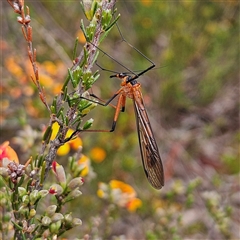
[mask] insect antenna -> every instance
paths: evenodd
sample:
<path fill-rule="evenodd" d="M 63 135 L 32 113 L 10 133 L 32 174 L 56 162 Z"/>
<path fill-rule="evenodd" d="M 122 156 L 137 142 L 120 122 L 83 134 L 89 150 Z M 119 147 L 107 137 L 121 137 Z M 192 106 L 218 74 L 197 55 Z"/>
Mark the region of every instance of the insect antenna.
<path fill-rule="evenodd" d="M 103 71 L 107 71 L 108 72 L 117 74 L 118 72 L 104 68 L 101 66 L 96 62 L 95 61 L 96 66 L 97 66 Z"/>
<path fill-rule="evenodd" d="M 126 70 L 128 71 L 124 72 L 121 73 L 125 74 L 132 74 L 133 76 L 131 79 L 131 81 L 137 78 L 150 70 L 155 67 L 155 63 L 151 60 L 138 49 L 131 44 L 124 38 L 122 33 L 117 23 L 116 24 L 117 28 L 121 38 L 121 42 L 125 42 L 128 46 L 132 48 L 139 54 L 147 60 L 147 61 L 151 63 L 151 64 L 149 67 L 142 71 L 134 71 L 130 69 L 112 56 L 106 52 L 104 51 L 93 43 L 91 42 L 88 43 L 91 44 L 95 47 L 102 53 L 115 62 Z M 113 71 L 102 67 L 97 63 L 95 64 L 102 70 L 114 73 L 118 73 L 120 72 Z M 137 73 L 138 72 L 140 73 Z"/>
<path fill-rule="evenodd" d="M 135 75 L 132 79 L 132 80 L 137 79 L 137 78 L 150 70 L 155 67 L 155 63 L 151 60 L 138 49 L 131 44 L 124 38 L 122 33 L 121 32 L 119 27 L 117 23 L 116 24 L 117 28 L 122 39 L 122 41 L 126 43 L 127 44 L 142 56 L 148 61 L 151 63 L 151 66 L 150 66 L 144 70 L 137 74 L 133 74 Z"/>
<path fill-rule="evenodd" d="M 110 72 L 111 73 L 118 74 L 119 72 L 104 68 L 96 62 L 95 65 L 96 63 L 96 67 L 97 66 L 103 71 Z M 143 70 L 139 70 L 139 71 L 123 72 L 121 72 L 122 74 L 127 75 L 131 74 L 132 72 L 135 76 L 136 75 L 135 72 L 140 72 Z"/>
<path fill-rule="evenodd" d="M 137 75 L 131 70 L 123 64 L 117 60 L 109 54 L 108 53 L 104 51 L 100 48 L 91 42 L 88 42 L 91 44 L 95 47 L 101 52 L 115 62 L 125 69 L 129 72 L 135 76 Z M 119 72 L 110 71 L 112 70 L 105 69 L 100 66 L 98 65 L 100 64 L 95 64 L 103 70 L 109 71 L 110 72 L 117 73 Z"/>

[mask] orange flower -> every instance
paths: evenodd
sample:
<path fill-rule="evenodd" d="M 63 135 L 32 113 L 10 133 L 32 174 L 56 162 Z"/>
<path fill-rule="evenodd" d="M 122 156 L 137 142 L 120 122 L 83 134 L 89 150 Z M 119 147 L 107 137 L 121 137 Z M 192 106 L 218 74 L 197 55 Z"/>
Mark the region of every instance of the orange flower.
<path fill-rule="evenodd" d="M 131 212 L 137 211 L 136 210 L 136 209 L 141 207 L 142 206 L 142 202 L 141 200 L 137 198 L 134 198 L 132 199 L 127 203 L 126 208 Z"/>
<path fill-rule="evenodd" d="M 18 76 L 18 77 L 23 75 L 23 73 L 22 69 L 16 62 L 14 57 L 8 57 L 5 61 L 5 65 L 9 72 L 11 72 L 13 75 Z"/>
<path fill-rule="evenodd" d="M 69 143 L 72 149 L 77 150 L 81 145 L 82 147 L 82 142 L 81 138 L 77 137 L 76 138 L 70 141 Z M 69 129 L 66 135 L 66 138 L 70 137 L 71 135 L 74 131 L 71 129 Z"/>
<path fill-rule="evenodd" d="M 60 83 L 55 83 L 53 87 L 53 93 L 56 95 L 60 93 L 62 88 L 62 84 Z"/>
<path fill-rule="evenodd" d="M 46 74 L 41 74 L 41 84 L 45 87 L 51 88 L 53 85 L 54 81 L 52 77 Z"/>
<path fill-rule="evenodd" d="M 124 182 L 116 180 L 112 180 L 111 182 L 110 180 L 110 187 L 113 189 L 119 189 L 122 191 L 120 192 L 131 194 L 135 194 L 135 190 L 129 185 L 124 183 Z"/>
<path fill-rule="evenodd" d="M 42 65 L 48 73 L 53 74 L 51 75 L 56 75 L 57 73 L 57 69 L 58 71 L 57 67 L 53 62 L 49 61 L 46 61 L 42 63 Z"/>
<path fill-rule="evenodd" d="M 97 195 L 101 198 L 107 199 L 116 205 L 120 207 L 125 207 L 128 211 L 133 212 L 142 205 L 142 201 L 140 199 L 136 198 L 136 193 L 134 189 L 129 185 L 121 181 L 116 180 L 112 180 L 109 184 L 101 183 L 99 183 L 99 188 L 97 192 Z"/>
<path fill-rule="evenodd" d="M 93 160 L 94 161 L 98 163 L 102 162 L 106 157 L 106 151 L 103 149 L 99 147 L 95 147 L 91 150 L 90 155 Z"/>
<path fill-rule="evenodd" d="M 83 30 L 78 30 L 80 31 L 77 31 L 76 35 L 78 38 L 78 40 L 79 42 L 84 44 L 86 41 L 85 37 L 82 31 Z"/>
<path fill-rule="evenodd" d="M 18 157 L 16 153 L 9 145 L 9 141 L 5 141 L 4 143 L 0 145 L 0 166 L 2 166 L 2 159 L 4 158 L 8 158 L 8 159 L 13 161 L 17 163 L 19 163 L 19 161 Z"/>

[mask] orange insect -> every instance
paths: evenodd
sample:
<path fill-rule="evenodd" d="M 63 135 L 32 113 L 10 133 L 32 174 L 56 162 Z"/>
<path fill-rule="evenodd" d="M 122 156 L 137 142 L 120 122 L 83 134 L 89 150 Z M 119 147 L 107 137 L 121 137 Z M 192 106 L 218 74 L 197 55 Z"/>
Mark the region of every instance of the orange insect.
<path fill-rule="evenodd" d="M 126 99 L 127 97 L 133 100 L 135 110 L 137 127 L 138 131 L 139 142 L 141 153 L 144 170 L 147 177 L 150 183 L 154 188 L 159 189 L 164 186 L 164 172 L 162 163 L 161 159 L 155 139 L 153 133 L 148 116 L 145 108 L 141 91 L 141 86 L 136 79 L 139 75 L 131 76 L 126 74 L 120 73 L 110 77 L 116 77 L 122 80 L 121 87 L 114 95 L 105 105 L 110 103 L 116 96 L 119 96 L 116 107 L 116 111 L 114 117 L 112 128 L 110 131 L 114 131 L 119 114 L 120 110 L 124 111 Z"/>

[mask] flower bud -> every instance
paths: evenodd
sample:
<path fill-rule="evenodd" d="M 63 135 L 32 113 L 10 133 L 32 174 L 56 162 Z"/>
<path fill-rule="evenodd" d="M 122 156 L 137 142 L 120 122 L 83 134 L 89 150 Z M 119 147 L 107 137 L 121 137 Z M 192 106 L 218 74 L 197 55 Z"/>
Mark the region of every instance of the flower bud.
<path fill-rule="evenodd" d="M 29 204 L 30 200 L 28 195 L 24 195 L 22 198 L 22 203 L 25 205 L 23 206 L 27 206 Z"/>
<path fill-rule="evenodd" d="M 35 209 L 31 209 L 29 213 L 29 215 L 31 218 L 35 216 L 36 214 L 36 210 Z"/>
<path fill-rule="evenodd" d="M 19 198 L 20 197 L 22 197 L 27 194 L 27 193 L 26 189 L 22 187 L 18 187 Z"/>
<path fill-rule="evenodd" d="M 44 216 L 41 221 L 43 226 L 50 226 L 48 225 L 52 222 L 51 218 L 47 217 L 49 216 Z"/>
<path fill-rule="evenodd" d="M 51 224 L 49 229 L 51 233 L 58 233 L 59 230 L 61 226 L 61 221 L 56 221 L 58 222 L 54 223 Z"/>
<path fill-rule="evenodd" d="M 23 21 L 22 17 L 18 16 L 17 19 L 18 22 L 22 24 L 23 22 Z"/>
<path fill-rule="evenodd" d="M 97 1 L 93 0 L 82 0 L 81 3 L 82 3 L 82 7 L 84 11 L 84 13 L 87 19 L 91 21 L 95 13 L 97 6 Z"/>
<path fill-rule="evenodd" d="M 27 24 L 31 21 L 30 17 L 31 16 L 27 15 L 26 14 L 24 23 Z"/>
<path fill-rule="evenodd" d="M 37 174 L 37 170 L 33 169 L 35 170 L 31 170 L 30 174 L 29 174 L 31 178 L 35 178 L 35 177 Z"/>
<path fill-rule="evenodd" d="M 65 215 L 64 218 L 67 223 L 72 223 L 73 218 L 72 217 L 72 213 L 69 213 Z"/>
<path fill-rule="evenodd" d="M 14 4 L 13 2 L 13 7 L 15 12 L 21 14 L 21 11 L 19 5 L 15 2 Z"/>
<path fill-rule="evenodd" d="M 55 160 L 52 165 L 52 168 L 60 185 L 64 187 L 65 187 L 66 183 L 66 178 L 65 171 L 62 165 L 59 165 Z"/>
<path fill-rule="evenodd" d="M 27 231 L 28 226 L 28 222 L 26 220 L 22 220 L 22 225 L 23 231 Z"/>
<path fill-rule="evenodd" d="M 47 208 L 46 213 L 49 217 L 50 217 L 54 215 L 56 211 L 57 207 L 56 205 L 51 205 Z"/>
<path fill-rule="evenodd" d="M 47 190 L 40 190 L 39 193 L 40 198 L 42 198 L 46 196 L 47 194 L 48 196 L 49 191 Z"/>
<path fill-rule="evenodd" d="M 39 199 L 38 190 L 32 190 L 34 191 L 30 193 L 30 204 L 33 205 L 34 205 L 37 200 Z"/>
<path fill-rule="evenodd" d="M 95 103 L 91 103 L 91 105 L 90 105 L 86 108 L 82 110 L 82 114 L 85 115 L 86 115 L 99 104 Z M 90 119 L 91 123 L 90 121 L 91 125 L 90 126 L 92 125 L 93 119 Z M 94 100 L 95 102 L 95 99 Z"/>
<path fill-rule="evenodd" d="M 50 237 L 51 234 L 50 233 L 49 229 L 46 229 L 43 233 L 41 238 L 40 238 L 36 240 L 48 239 L 46 238 Z"/>
<path fill-rule="evenodd" d="M 28 217 L 29 213 L 29 209 L 27 207 L 23 206 L 21 206 L 18 211 L 19 211 L 20 214 L 25 217 Z"/>
<path fill-rule="evenodd" d="M 78 189 L 75 189 L 71 192 L 69 194 L 66 198 L 66 200 L 74 199 L 80 196 L 81 194 L 82 196 L 82 192 L 77 188 Z"/>
<path fill-rule="evenodd" d="M 89 129 L 92 125 L 94 120 L 92 118 L 88 120 L 87 120 L 84 125 L 83 128 L 83 130 L 85 130 Z"/>
<path fill-rule="evenodd" d="M 73 222 L 73 226 L 77 226 L 82 225 L 82 223 L 81 219 L 77 218 L 74 218 L 72 222 Z"/>
<path fill-rule="evenodd" d="M 65 218 L 63 216 L 61 213 L 56 213 L 52 215 L 54 216 L 51 217 L 52 222 L 55 222 L 60 221 Z"/>
<path fill-rule="evenodd" d="M 104 30 L 107 28 L 111 21 L 112 17 L 112 13 L 110 9 L 106 9 L 108 10 L 104 10 L 102 14 L 102 25 Z"/>
<path fill-rule="evenodd" d="M 82 184 L 83 186 L 83 178 L 82 177 L 78 177 L 73 179 L 69 182 L 68 187 L 72 190 L 73 190 L 81 186 Z"/>
<path fill-rule="evenodd" d="M 34 230 L 36 226 L 36 224 L 32 224 L 28 227 L 27 231 L 30 233 L 32 233 Z"/>
<path fill-rule="evenodd" d="M 63 188 L 58 184 L 54 184 L 50 187 L 49 192 L 50 194 L 57 195 L 58 196 L 62 194 L 63 192 Z"/>

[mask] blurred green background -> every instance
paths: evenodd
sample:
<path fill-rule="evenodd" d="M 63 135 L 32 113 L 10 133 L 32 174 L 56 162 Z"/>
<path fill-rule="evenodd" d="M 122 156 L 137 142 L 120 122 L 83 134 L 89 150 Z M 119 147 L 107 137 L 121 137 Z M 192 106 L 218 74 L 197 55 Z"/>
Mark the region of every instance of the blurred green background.
<path fill-rule="evenodd" d="M 82 190 L 83 194 L 78 203 L 68 208 L 84 221 L 82 227 L 68 233 L 65 238 L 82 237 L 87 233 L 94 239 L 239 239 L 239 141 L 240 137 L 239 126 L 239 1 L 118 1 L 116 7 L 121 16 L 118 25 L 121 32 L 115 27 L 99 47 L 133 71 L 145 70 L 151 63 L 122 40 L 121 35 L 130 43 L 155 63 L 156 67 L 138 79 L 141 84 L 146 106 L 165 169 L 165 187 L 159 191 L 152 189 L 144 175 L 138 143 L 133 105 L 129 99 L 125 113 L 120 114 L 115 133 L 85 133 L 81 135 L 83 143 L 83 153 L 91 158 L 91 150 L 97 147 L 103 150 L 107 155 L 103 162 L 91 161 L 95 177 L 87 179 Z M 30 69 L 27 57 L 26 44 L 15 14 L 6 1 L 1 3 L 1 61 L 2 76 L 1 83 L 1 142 L 8 140 L 17 135 L 17 131 L 29 125 L 34 129 L 41 130 L 42 126 L 48 122 L 48 115 L 38 98 L 38 94 L 30 82 Z M 40 76 L 50 102 L 53 96 L 61 85 L 71 64 L 72 52 L 76 36 L 81 36 L 80 27 L 80 19 L 85 19 L 78 1 L 27 1 L 24 3 L 30 7 L 33 31 L 34 48 L 37 48 Z M 97 197 L 98 182 L 108 182 L 113 179 L 120 180 L 133 186 L 142 202 L 142 207 L 133 213 L 121 208 L 113 208 L 112 204 Z M 110 98 L 119 87 L 119 81 L 108 78 L 112 73 L 100 71 L 101 75 L 93 89 L 94 93 L 104 99 Z M 110 129 L 114 112 L 113 108 L 99 106 L 86 117 L 94 119 L 93 129 Z M 97 62 L 104 68 L 114 71 L 125 71 L 118 63 L 111 60 L 101 52 Z M 37 148 L 22 150 L 17 148 L 21 160 L 25 161 L 29 155 L 37 154 Z M 61 164 L 67 163 L 67 155 L 60 158 Z M 84 43 L 80 42 L 78 52 Z"/>

